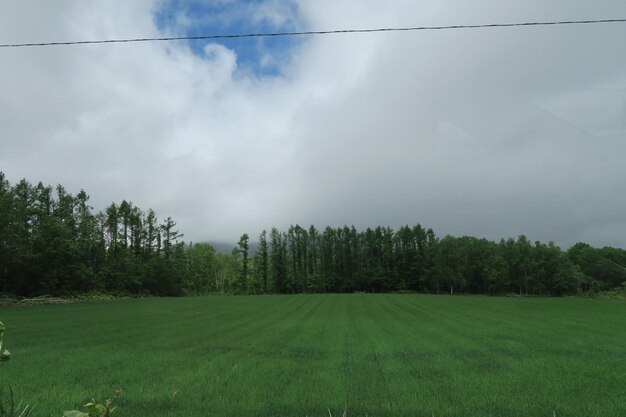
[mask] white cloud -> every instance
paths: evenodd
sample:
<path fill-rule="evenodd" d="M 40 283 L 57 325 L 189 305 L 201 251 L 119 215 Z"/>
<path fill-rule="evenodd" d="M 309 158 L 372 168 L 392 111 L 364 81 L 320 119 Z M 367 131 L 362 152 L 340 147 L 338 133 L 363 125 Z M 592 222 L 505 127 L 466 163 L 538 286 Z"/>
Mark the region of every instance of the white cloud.
<path fill-rule="evenodd" d="M 407 33 L 315 37 L 297 45 L 281 76 L 260 78 L 237 69 L 237 55 L 225 46 L 207 42 L 203 56 L 195 55 L 184 43 L 154 43 L 0 50 L 0 168 L 14 181 L 20 178 L 62 184 L 74 191 L 85 187 L 99 209 L 113 200 L 130 199 L 144 209 L 152 206 L 161 217 L 173 216 L 188 239 L 235 239 L 239 234 L 292 223 L 386 225 L 421 222 L 441 233 L 484 235 L 491 238 L 527 233 L 532 239 L 554 240 L 566 245 L 578 240 L 625 246 L 623 213 L 626 206 L 623 181 L 626 171 L 620 157 L 626 150 L 622 89 L 626 68 L 626 58 L 617 52 L 626 33 L 625 25 Z M 519 2 L 446 0 L 438 2 L 299 1 L 297 17 L 284 2 L 264 1 L 255 10 L 257 18 L 279 26 L 290 20 L 304 22 L 311 29 L 322 29 L 613 17 L 626 14 L 623 2 Z M 62 3 L 26 0 L 6 5 L 0 16 L 0 39 L 7 42 L 159 36 L 152 14 L 157 4 L 151 1 L 70 1 Z M 198 16 L 185 19 L 187 26 Z"/>
<path fill-rule="evenodd" d="M 268 0 L 255 5 L 253 4 L 249 6 L 249 11 L 252 16 L 252 21 L 257 24 L 262 23 L 266 23 L 277 28 L 284 27 L 288 25 L 293 25 L 298 20 L 294 13 L 292 1 Z"/>

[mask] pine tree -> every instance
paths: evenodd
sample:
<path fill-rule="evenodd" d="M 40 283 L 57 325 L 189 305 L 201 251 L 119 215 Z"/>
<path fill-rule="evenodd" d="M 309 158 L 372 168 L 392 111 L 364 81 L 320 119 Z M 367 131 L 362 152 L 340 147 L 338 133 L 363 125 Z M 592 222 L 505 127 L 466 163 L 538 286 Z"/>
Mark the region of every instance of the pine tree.
<path fill-rule="evenodd" d="M 264 229 L 259 236 L 259 265 L 260 275 L 262 280 L 262 284 L 261 288 L 263 293 L 268 293 L 268 250 L 267 233 Z"/>
<path fill-rule="evenodd" d="M 238 249 L 239 253 L 242 257 L 242 262 L 241 269 L 238 286 L 240 291 L 244 293 L 248 292 L 248 258 L 249 242 L 249 238 L 248 234 L 244 233 L 241 237 L 238 243 Z"/>

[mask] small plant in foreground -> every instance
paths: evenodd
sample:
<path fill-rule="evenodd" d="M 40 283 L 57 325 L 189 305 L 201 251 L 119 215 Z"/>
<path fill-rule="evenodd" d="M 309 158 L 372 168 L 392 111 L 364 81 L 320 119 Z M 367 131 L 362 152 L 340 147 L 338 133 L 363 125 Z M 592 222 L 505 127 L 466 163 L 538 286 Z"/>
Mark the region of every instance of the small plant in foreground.
<path fill-rule="evenodd" d="M 120 389 L 116 389 L 113 397 L 105 400 L 103 404 L 97 403 L 95 399 L 94 399 L 83 406 L 88 411 L 80 411 L 76 410 L 66 411 L 63 413 L 63 417 L 109 417 L 115 410 L 117 408 L 112 405 L 115 400 L 121 393 Z"/>
<path fill-rule="evenodd" d="M 4 391 L 0 397 L 0 417 L 28 417 L 33 409 L 29 404 L 22 408 L 21 403 L 15 404 L 14 396 L 12 388 L 9 387 L 9 393 L 8 400 L 4 400 Z"/>
<path fill-rule="evenodd" d="M 347 406 L 345 406 L 343 412 L 342 417 L 347 417 Z M 329 413 L 329 417 L 333 417 L 333 415 L 329 407 L 327 407 L 328 413 Z"/>
<path fill-rule="evenodd" d="M 12 388 L 10 386 L 8 399 L 4 399 L 4 391 L 0 392 L 0 417 L 28 417 L 32 410 L 32 406 L 26 405 L 22 409 L 21 402 L 16 405 Z M 3 335 L 6 328 L 4 324 L 0 321 L 0 363 L 6 362 L 10 359 L 11 355 L 7 349 L 3 349 Z"/>
<path fill-rule="evenodd" d="M 5 349 L 3 349 L 3 336 L 5 328 L 6 328 L 2 321 L 1 323 L 0 321 L 0 362 L 5 362 L 9 360 L 11 355 L 9 351 Z"/>

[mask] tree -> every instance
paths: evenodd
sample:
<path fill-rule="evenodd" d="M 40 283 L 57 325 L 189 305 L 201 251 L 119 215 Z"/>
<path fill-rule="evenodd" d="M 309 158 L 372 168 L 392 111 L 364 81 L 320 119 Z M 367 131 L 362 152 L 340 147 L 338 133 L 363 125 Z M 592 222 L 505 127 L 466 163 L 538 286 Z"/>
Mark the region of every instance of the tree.
<path fill-rule="evenodd" d="M 143 214 L 141 210 L 137 207 L 133 206 L 130 210 L 129 215 L 129 219 L 130 237 L 129 242 L 130 248 L 133 254 L 137 258 L 141 258 L 143 250 L 143 243 L 146 234 L 143 228 L 143 223 L 142 218 Z"/>
<path fill-rule="evenodd" d="M 270 259 L 271 265 L 271 270 L 273 285 L 273 290 L 282 294 L 286 292 L 287 271 L 286 240 L 285 235 L 279 232 L 277 228 L 272 228 L 270 233 L 271 247 Z"/>
<path fill-rule="evenodd" d="M 132 203 L 130 203 L 125 200 L 123 200 L 118 209 L 118 215 L 122 233 L 120 235 L 120 246 L 124 249 L 128 247 L 129 243 L 129 234 L 130 220 L 132 207 Z"/>
<path fill-rule="evenodd" d="M 316 276 L 318 273 L 318 254 L 317 254 L 319 234 L 315 226 L 311 225 L 308 232 L 308 253 L 309 253 L 307 269 L 308 269 L 310 275 Z"/>
<path fill-rule="evenodd" d="M 238 250 L 242 257 L 242 264 L 239 282 L 239 290 L 245 293 L 248 289 L 247 281 L 248 279 L 248 262 L 249 238 L 248 234 L 244 233 L 241 237 L 238 243 Z"/>
<path fill-rule="evenodd" d="M 184 235 L 177 230 L 173 230 L 176 224 L 169 216 L 161 226 L 161 229 L 163 238 L 162 243 L 163 247 L 163 251 L 166 259 L 169 259 L 171 257 L 172 251 L 173 246 L 178 243 L 178 239 L 180 239 Z"/>
<path fill-rule="evenodd" d="M 441 287 L 448 287 L 451 295 L 454 294 L 454 289 L 461 290 L 467 285 L 466 276 L 468 269 L 468 258 L 469 246 L 471 242 L 467 237 L 459 238 L 447 236 L 438 242 L 436 247 L 435 264 L 437 291 L 439 292 Z"/>
<path fill-rule="evenodd" d="M 106 255 L 104 241 L 104 237 L 97 218 L 92 212 L 92 208 L 88 204 L 89 197 L 85 191 L 81 190 L 76 197 L 76 237 L 79 255 L 81 259 L 81 283 L 79 291 L 92 291 L 98 287 L 97 273 L 102 266 Z"/>
<path fill-rule="evenodd" d="M 30 295 L 37 294 L 37 284 L 33 277 L 31 266 L 34 256 L 32 244 L 32 233 L 34 220 L 33 209 L 33 190 L 31 184 L 23 179 L 11 188 L 12 200 L 10 207 L 9 222 L 6 232 L 6 240 L 9 244 L 5 255 L 6 263 L 5 270 L 7 278 L 3 286 L 3 291 L 20 295 L 25 294 Z"/>
<path fill-rule="evenodd" d="M 267 233 L 264 229 L 259 236 L 259 265 L 260 275 L 262 282 L 261 288 L 263 293 L 267 293 L 268 289 L 268 272 L 269 267 L 268 262 L 268 250 Z"/>
<path fill-rule="evenodd" d="M 106 222 L 108 241 L 108 245 L 107 245 L 109 253 L 116 251 L 118 244 L 118 226 L 119 220 L 118 213 L 118 209 L 117 204 L 113 203 L 107 207 L 105 212 L 106 216 Z"/>
<path fill-rule="evenodd" d="M 4 173 L 0 171 L 0 291 L 7 292 L 9 285 L 9 265 L 11 261 L 9 255 L 9 251 L 13 243 L 11 239 L 11 229 L 13 217 L 13 197 L 11 188 L 9 183 L 6 179 Z"/>
<path fill-rule="evenodd" d="M 381 258 L 382 254 L 382 246 L 379 232 L 378 232 L 368 227 L 362 236 L 362 254 L 363 262 L 361 268 L 365 290 L 371 292 L 379 292 L 382 288 L 381 284 L 382 272 Z"/>
<path fill-rule="evenodd" d="M 189 246 L 185 251 L 187 262 L 187 269 L 185 275 L 185 279 L 184 288 L 187 293 L 198 294 L 205 294 L 219 290 L 217 277 L 218 271 L 218 264 L 216 258 L 216 253 L 213 247 L 207 243 L 197 243 Z"/>
<path fill-rule="evenodd" d="M 240 275 L 240 264 L 238 254 L 236 250 L 231 254 L 215 253 L 216 267 L 216 274 L 215 278 L 216 284 L 216 290 L 222 294 L 228 293 L 237 290 L 237 281 Z"/>
<path fill-rule="evenodd" d="M 322 291 L 325 292 L 329 291 L 334 292 L 338 291 L 336 285 L 335 254 L 336 238 L 336 234 L 335 230 L 329 227 L 326 227 L 323 232 L 319 244 L 320 270 L 322 285 Z"/>
<path fill-rule="evenodd" d="M 417 280 L 419 271 L 418 244 L 412 229 L 408 225 L 400 227 L 394 236 L 395 246 L 396 271 L 398 278 L 398 289 L 409 289 L 417 290 L 418 284 Z"/>
<path fill-rule="evenodd" d="M 309 263 L 309 238 L 307 230 L 299 226 L 298 225 L 296 230 L 297 234 L 298 252 L 300 260 L 299 263 L 299 267 L 301 272 L 302 280 L 302 292 L 305 293 L 308 291 L 309 285 L 308 279 L 309 271 L 308 265 Z"/>
<path fill-rule="evenodd" d="M 138 293 L 148 291 L 155 294 L 180 295 L 185 264 L 184 249 L 178 239 L 183 235 L 174 229 L 175 223 L 170 217 L 163 226 L 158 225 L 155 214 L 151 209 L 145 218 L 141 209 L 124 200 L 120 205 L 112 203 L 102 212 L 94 213 L 88 203 L 89 195 L 82 189 L 75 197 L 60 185 L 53 188 L 39 183 L 34 187 L 24 179 L 13 186 L 6 180 L 4 174 L 0 172 L 0 290 L 7 293 L 30 296 L 44 294 L 58 295 L 96 290 Z M 162 252 L 161 237 L 163 232 L 165 240 Z"/>
<path fill-rule="evenodd" d="M 502 292 L 506 286 L 507 280 L 507 264 L 502 256 L 495 254 L 489 257 L 485 266 L 485 279 L 487 286 L 486 290 L 491 296 L 492 294 Z"/>
<path fill-rule="evenodd" d="M 160 230 L 158 226 L 158 220 L 155 213 L 152 209 L 149 209 L 147 214 L 143 222 L 144 224 L 145 237 L 144 256 L 146 260 L 152 257 L 156 253 L 157 257 L 159 253 L 161 241 L 160 236 Z"/>
<path fill-rule="evenodd" d="M 534 256 L 536 264 L 536 275 L 537 279 L 536 286 L 536 291 L 540 294 L 547 293 L 551 295 L 562 295 L 573 291 L 576 286 L 576 271 L 572 262 L 566 255 L 562 253 L 561 249 L 552 242 L 550 242 L 546 245 L 536 241 L 534 249 Z"/>
<path fill-rule="evenodd" d="M 532 250 L 533 251 L 531 242 L 524 235 L 520 235 L 516 243 L 516 252 L 517 268 L 521 275 L 521 281 L 518 281 L 520 293 L 521 296 L 522 292 L 522 286 L 524 289 L 527 296 L 528 294 L 529 283 L 532 278 L 531 274 L 534 269 Z"/>
<path fill-rule="evenodd" d="M 531 244 L 525 236 L 496 242 L 467 236 L 438 239 L 432 229 L 405 225 L 395 231 L 389 227 L 378 227 L 359 231 L 353 226 L 327 227 L 320 233 L 313 225 L 306 229 L 296 224 L 284 232 L 272 227 L 270 234 L 263 230 L 259 237 L 259 251 L 250 257 L 248 235 L 244 233 L 232 255 L 217 254 L 209 244 L 198 244 L 185 247 L 175 221 L 168 217 L 161 225 L 153 209 L 144 212 L 130 202 L 112 203 L 102 212 L 94 213 L 88 202 L 89 195 L 83 190 L 74 196 L 59 185 L 55 188 L 39 183 L 34 187 L 24 179 L 12 186 L 0 171 L 0 291 L 17 295 L 62 294 L 97 290 L 164 295 L 181 295 L 186 293 L 229 292 L 266 293 L 308 292 L 393 291 L 406 289 L 427 292 L 445 290 L 495 294 L 507 292 L 563 295 L 577 290 L 618 288 L 626 279 L 626 250 L 607 247 L 599 249 L 579 242 L 564 253 L 552 242 Z"/>
<path fill-rule="evenodd" d="M 288 230 L 287 234 L 288 250 L 289 255 L 288 268 L 288 284 L 287 282 L 288 291 L 292 293 L 296 292 L 296 287 L 299 280 L 299 267 L 298 269 L 299 261 L 298 244 L 297 240 L 295 227 L 291 226 Z"/>

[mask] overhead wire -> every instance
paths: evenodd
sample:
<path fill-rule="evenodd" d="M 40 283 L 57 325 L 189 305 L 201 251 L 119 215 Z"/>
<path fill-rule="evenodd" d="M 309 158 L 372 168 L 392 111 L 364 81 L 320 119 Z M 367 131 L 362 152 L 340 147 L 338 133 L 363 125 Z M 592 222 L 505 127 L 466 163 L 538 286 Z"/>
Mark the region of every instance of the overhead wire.
<path fill-rule="evenodd" d="M 527 27 L 565 25 L 576 25 L 622 23 L 626 23 L 626 19 L 601 19 L 599 20 L 576 20 L 529 22 L 484 24 L 462 25 L 433 26 L 399 27 L 363 29 L 350 29 L 315 31 L 287 32 L 254 33 L 188 36 L 158 37 L 93 40 L 48 42 L 10 43 L 0 44 L 0 48 L 46 47 L 57 46 L 83 45 L 151 42 L 184 41 L 253 38 L 286 37 L 343 34 L 351 34 L 385 32 L 429 31 L 442 30 L 456 30 L 492 28 Z"/>

